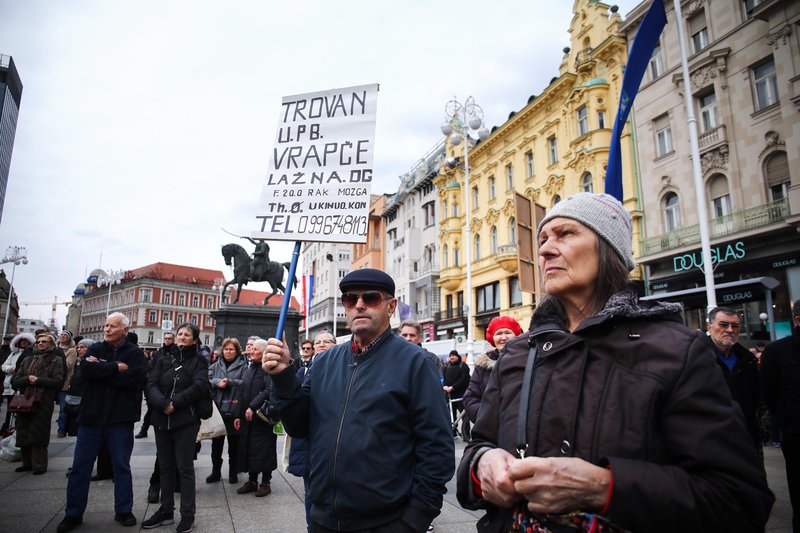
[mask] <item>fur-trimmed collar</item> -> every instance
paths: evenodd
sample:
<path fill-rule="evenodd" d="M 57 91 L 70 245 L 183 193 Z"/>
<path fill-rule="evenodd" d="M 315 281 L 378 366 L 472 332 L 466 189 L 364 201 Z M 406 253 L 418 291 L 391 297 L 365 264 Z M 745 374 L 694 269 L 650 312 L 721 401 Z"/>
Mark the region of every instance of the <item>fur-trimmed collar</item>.
<path fill-rule="evenodd" d="M 35 344 L 35 337 L 30 333 L 24 332 L 16 335 L 11 341 L 9 346 L 12 352 L 19 350 L 19 342 L 24 339 L 28 341 L 29 347 L 33 347 Z"/>
<path fill-rule="evenodd" d="M 475 366 L 491 371 L 497 360 L 499 353 L 497 349 L 492 349 L 482 354 L 476 355 L 474 359 Z"/>
<path fill-rule="evenodd" d="M 682 310 L 682 306 L 676 303 L 653 301 L 641 302 L 636 292 L 631 289 L 625 289 L 610 297 L 605 306 L 596 316 L 609 318 L 616 317 L 632 318 L 636 319 L 656 317 L 679 314 Z M 546 324 L 555 324 L 567 330 L 567 321 L 554 297 L 547 296 L 542 302 L 531 319 L 531 329 Z"/>

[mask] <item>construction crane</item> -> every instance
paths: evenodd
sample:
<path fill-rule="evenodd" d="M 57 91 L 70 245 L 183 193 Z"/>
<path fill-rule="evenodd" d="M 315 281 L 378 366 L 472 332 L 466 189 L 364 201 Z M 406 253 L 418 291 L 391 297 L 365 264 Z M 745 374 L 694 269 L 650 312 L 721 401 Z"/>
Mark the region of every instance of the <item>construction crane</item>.
<path fill-rule="evenodd" d="M 51 330 L 55 331 L 55 324 L 56 314 L 58 305 L 63 305 L 67 306 L 72 305 L 72 301 L 58 301 L 58 297 L 54 295 L 53 301 L 51 307 L 51 317 L 49 325 Z M 20 302 L 20 305 L 33 306 L 48 305 L 44 302 Z"/>

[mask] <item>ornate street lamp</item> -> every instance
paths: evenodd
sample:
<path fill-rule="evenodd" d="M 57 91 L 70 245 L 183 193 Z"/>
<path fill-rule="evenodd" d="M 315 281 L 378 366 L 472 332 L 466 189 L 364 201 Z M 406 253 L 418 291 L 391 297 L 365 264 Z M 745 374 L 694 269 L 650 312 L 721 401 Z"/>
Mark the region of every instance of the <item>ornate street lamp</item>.
<path fill-rule="evenodd" d="M 107 285 L 109 287 L 108 292 L 106 316 L 108 316 L 110 309 L 110 305 L 111 293 L 113 285 L 118 285 L 124 277 L 125 271 L 121 270 L 114 271 L 112 270 L 106 274 L 98 277 L 97 282 L 97 286 L 99 287 Z"/>
<path fill-rule="evenodd" d="M 13 286 L 15 270 L 17 265 L 28 263 L 26 247 L 10 246 L 7 250 L 5 256 L 0 260 L 0 264 L 12 263 L 12 274 L 9 287 L 8 298 L 3 329 L 3 338 L 6 335 L 11 303 L 13 292 Z"/>
<path fill-rule="evenodd" d="M 473 343 L 474 321 L 474 315 L 471 307 L 472 299 L 472 258 L 471 213 L 469 177 L 469 146 L 473 135 L 477 136 L 481 141 L 487 139 L 491 133 L 483 124 L 483 111 L 470 95 L 463 104 L 454 98 L 445 105 L 446 122 L 442 124 L 441 130 L 444 135 L 450 137 L 450 142 L 453 146 L 457 146 L 463 142 L 464 146 L 463 164 L 465 180 L 464 184 L 465 204 L 465 222 L 466 280 L 466 300 L 465 304 L 467 316 L 467 362 L 471 369 L 474 365 L 474 347 Z M 447 163 L 451 168 L 457 166 L 457 160 L 450 159 Z"/>

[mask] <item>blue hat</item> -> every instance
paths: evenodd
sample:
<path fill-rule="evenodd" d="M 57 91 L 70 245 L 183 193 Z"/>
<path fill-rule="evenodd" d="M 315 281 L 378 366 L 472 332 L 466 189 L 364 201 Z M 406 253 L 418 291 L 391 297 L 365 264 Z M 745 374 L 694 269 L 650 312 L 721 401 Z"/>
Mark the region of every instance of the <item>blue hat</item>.
<path fill-rule="evenodd" d="M 385 290 L 389 295 L 393 297 L 395 293 L 395 284 L 392 278 L 387 274 L 381 270 L 366 268 L 355 270 L 346 275 L 340 282 L 339 286 L 341 291 L 345 292 L 349 289 L 376 289 Z"/>

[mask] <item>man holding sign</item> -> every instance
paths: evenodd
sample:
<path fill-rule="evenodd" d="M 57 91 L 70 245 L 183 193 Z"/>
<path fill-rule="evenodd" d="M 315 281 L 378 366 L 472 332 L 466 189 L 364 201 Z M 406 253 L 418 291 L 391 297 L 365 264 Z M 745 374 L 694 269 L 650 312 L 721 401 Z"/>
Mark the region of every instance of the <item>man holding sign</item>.
<path fill-rule="evenodd" d="M 311 532 L 322 533 L 345 531 L 363 533 L 424 532 L 441 510 L 443 495 L 454 471 L 454 446 L 437 371 L 423 349 L 395 335 L 390 328 L 390 319 L 396 308 L 395 283 L 386 273 L 373 269 L 360 269 L 347 274 L 340 283 L 348 326 L 354 334 L 352 342 L 332 347 L 316 360 L 301 384 L 286 346 L 276 339 L 269 339 L 262 366 L 273 377 L 272 399 L 290 436 L 310 439 Z"/>

